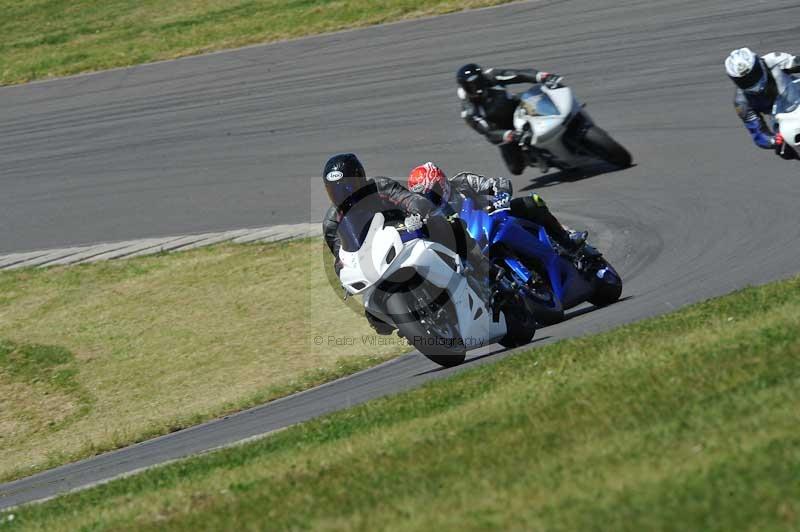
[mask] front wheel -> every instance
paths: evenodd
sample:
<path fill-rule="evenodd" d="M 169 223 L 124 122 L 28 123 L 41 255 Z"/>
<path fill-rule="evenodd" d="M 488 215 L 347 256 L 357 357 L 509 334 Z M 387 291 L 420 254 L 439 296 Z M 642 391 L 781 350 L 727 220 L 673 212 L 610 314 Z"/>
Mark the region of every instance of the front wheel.
<path fill-rule="evenodd" d="M 629 167 L 632 163 L 632 156 L 623 146 L 616 141 L 604 130 L 596 126 L 592 126 L 586 132 L 583 140 L 584 148 L 593 155 L 605 161 L 621 168 Z"/>
<path fill-rule="evenodd" d="M 622 292 L 623 283 L 621 278 L 614 269 L 607 263 L 603 263 L 595 272 L 595 289 L 593 295 L 587 300 L 592 304 L 599 307 L 607 306 L 619 300 Z"/>
<path fill-rule="evenodd" d="M 388 315 L 394 318 L 400 336 L 404 338 L 416 349 L 433 362 L 444 367 L 452 367 L 462 364 L 466 357 L 466 349 L 460 339 L 457 325 L 454 321 L 456 314 L 452 302 L 448 301 L 433 308 L 428 304 L 419 304 L 412 292 L 396 292 L 389 297 L 385 304 Z"/>

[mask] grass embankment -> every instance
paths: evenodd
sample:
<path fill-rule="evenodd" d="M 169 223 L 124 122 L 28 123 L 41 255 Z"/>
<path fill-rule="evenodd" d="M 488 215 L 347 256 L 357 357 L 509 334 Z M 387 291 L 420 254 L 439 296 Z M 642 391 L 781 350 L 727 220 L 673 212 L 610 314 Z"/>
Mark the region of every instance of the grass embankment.
<path fill-rule="evenodd" d="M 93 529 L 373 529 L 674 530 L 786 530 L 800 527 L 800 398 L 800 279 L 759 287 L 597 336 L 562 342 L 467 371 L 405 394 L 380 400 L 289 429 L 261 441 L 163 467 L 93 489 L 17 510 L 14 524 L 40 530 Z"/>
<path fill-rule="evenodd" d="M 340 293 L 330 286 L 322 269 L 323 251 L 319 239 L 278 244 L 218 246 L 189 252 L 57 269 L 0 272 L 0 477 L 4 480 L 181 428 L 358 370 L 408 349 L 400 344 L 375 346 L 369 343 L 374 337 L 362 314 L 345 310 Z M 353 345 L 331 345 L 326 336 L 355 337 Z M 324 338 L 319 346 L 314 340 L 318 335 Z"/>
<path fill-rule="evenodd" d="M 511 0 L 389 0 L 378 2 L 367 0 L 148 0 L 133 2 L 126 0 L 33 0 L 22 2 L 15 0 L 0 0 L 0 85 L 169 59 L 211 51 L 399 20 L 505 3 Z"/>

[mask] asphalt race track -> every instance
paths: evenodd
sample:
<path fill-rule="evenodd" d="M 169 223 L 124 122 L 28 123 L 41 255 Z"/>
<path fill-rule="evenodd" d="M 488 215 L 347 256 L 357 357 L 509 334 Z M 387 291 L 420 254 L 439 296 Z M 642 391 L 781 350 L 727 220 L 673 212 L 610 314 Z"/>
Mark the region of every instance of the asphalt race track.
<path fill-rule="evenodd" d="M 536 333 L 542 343 L 603 330 L 749 285 L 786 277 L 800 270 L 798 203 L 800 196 L 800 166 L 754 147 L 732 108 L 733 86 L 726 77 L 721 62 L 732 48 L 747 45 L 759 51 L 783 50 L 800 54 L 796 38 L 800 6 L 792 0 L 756 5 L 744 0 L 687 1 L 584 0 L 530 2 L 181 60 L 0 90 L 0 252 L 322 219 L 325 203 L 316 178 L 327 155 L 344 150 L 358 152 L 372 174 L 403 175 L 414 165 L 432 158 L 452 174 L 463 168 L 490 174 L 506 173 L 495 149 L 461 123 L 453 78 L 455 69 L 467 60 L 510 67 L 533 66 L 563 74 L 598 122 L 631 150 L 637 164 L 633 168 L 583 178 L 531 171 L 515 179 L 516 192 L 537 189 L 555 211 L 603 235 L 615 233 L 606 254 L 624 275 L 626 299 L 607 309 L 576 313 L 571 320 Z M 448 374 L 418 355 L 409 355 L 349 378 L 230 417 L 0 487 L 0 508 L 33 500 L 285 426 Z"/>

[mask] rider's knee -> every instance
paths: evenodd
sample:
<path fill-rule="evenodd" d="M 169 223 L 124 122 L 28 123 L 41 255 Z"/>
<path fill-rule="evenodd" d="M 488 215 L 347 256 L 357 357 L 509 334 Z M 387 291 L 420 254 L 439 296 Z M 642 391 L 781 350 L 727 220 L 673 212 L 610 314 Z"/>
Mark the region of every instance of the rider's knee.
<path fill-rule="evenodd" d="M 542 197 L 535 193 L 532 193 L 530 196 L 531 201 L 539 208 L 547 208 L 546 202 L 545 201 Z"/>
<path fill-rule="evenodd" d="M 511 214 L 514 216 L 526 218 L 534 221 L 549 211 L 544 200 L 537 194 L 534 193 L 528 196 L 513 199 L 511 202 Z"/>
<path fill-rule="evenodd" d="M 510 212 L 512 216 L 519 217 L 527 217 L 527 209 L 528 209 L 525 197 L 519 197 L 511 200 L 510 203 Z"/>

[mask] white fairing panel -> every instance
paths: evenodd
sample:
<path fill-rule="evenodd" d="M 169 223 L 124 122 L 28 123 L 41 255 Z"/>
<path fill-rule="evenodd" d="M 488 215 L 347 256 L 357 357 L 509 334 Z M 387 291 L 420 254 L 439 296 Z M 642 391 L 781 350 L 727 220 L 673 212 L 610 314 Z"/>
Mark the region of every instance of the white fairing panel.
<path fill-rule="evenodd" d="M 384 227 L 385 219 L 379 212 L 374 217 L 361 248 L 355 252 L 340 251 L 339 256 L 343 266 L 340 275 L 340 280 L 348 293 L 362 296 L 365 307 L 381 317 L 386 315 L 384 309 L 378 308 L 372 296 L 376 294 L 375 288 L 382 279 L 386 279 L 401 268 L 412 268 L 430 283 L 447 291 L 455 308 L 462 341 L 468 349 L 492 344 L 506 334 L 506 323 L 502 313 L 498 322 L 493 322 L 491 308 L 469 285 L 458 255 L 446 247 L 431 241 L 416 239 L 403 243 L 399 233 L 394 227 Z M 455 271 L 441 255 L 449 257 L 456 266 Z"/>
<path fill-rule="evenodd" d="M 520 105 L 515 113 L 514 122 L 515 128 L 519 130 L 523 129 L 526 123 L 529 124 L 534 135 L 533 142 L 538 145 L 546 142 L 559 132 L 567 118 L 571 116 L 575 106 L 574 97 L 571 89 L 567 87 L 556 89 L 551 89 L 541 86 L 541 92 L 550 99 L 557 109 L 557 114 L 539 115 L 535 116 L 529 113 L 524 104 Z"/>
<path fill-rule="evenodd" d="M 376 213 L 370 225 L 364 243 L 357 252 L 347 252 L 341 249 L 339 254 L 343 267 L 340 273 L 340 279 L 343 285 L 350 293 L 355 294 L 360 292 L 380 279 L 389 267 L 391 261 L 401 250 L 403 246 L 399 233 L 394 227 L 384 227 L 385 219 L 381 213 Z"/>
<path fill-rule="evenodd" d="M 481 347 L 497 340 L 506 334 L 506 326 L 505 317 L 501 314 L 499 323 L 493 322 L 491 308 L 479 298 L 469 285 L 466 278 L 462 276 L 458 285 L 451 293 L 451 298 L 454 303 L 458 317 L 459 329 L 467 349 Z"/>
<path fill-rule="evenodd" d="M 549 98 L 555 108 L 555 112 L 549 113 L 536 113 L 525 103 L 526 93 L 521 96 L 522 102 L 515 111 L 514 120 L 515 129 L 522 130 L 527 124 L 533 133 L 532 145 L 539 149 L 545 150 L 551 154 L 555 159 L 568 166 L 578 166 L 592 161 L 592 157 L 575 153 L 564 146 L 563 137 L 568 122 L 578 112 L 582 113 L 587 121 L 591 123 L 590 117 L 575 98 L 572 90 L 568 87 L 549 89 L 544 86 L 532 87 L 530 92 L 534 94 L 540 91 Z"/>
<path fill-rule="evenodd" d="M 776 100 L 773 111 L 775 120 L 778 124 L 778 128 L 786 143 L 794 147 L 800 147 L 800 79 L 795 79 L 781 72 L 775 78 L 780 91 L 780 95 Z"/>
<path fill-rule="evenodd" d="M 785 114 L 780 114 L 775 117 L 779 124 L 779 130 L 786 143 L 796 148 L 800 148 L 800 108 L 791 113 Z"/>

